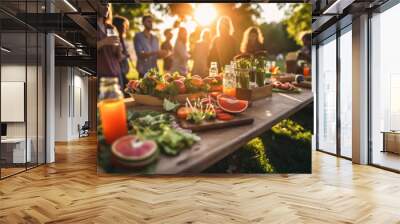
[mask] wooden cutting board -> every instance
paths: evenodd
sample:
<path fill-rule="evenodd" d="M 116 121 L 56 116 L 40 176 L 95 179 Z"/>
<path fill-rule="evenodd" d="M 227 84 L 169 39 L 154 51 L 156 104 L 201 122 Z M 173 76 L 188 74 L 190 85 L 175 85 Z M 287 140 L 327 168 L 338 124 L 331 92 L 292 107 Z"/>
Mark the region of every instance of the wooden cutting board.
<path fill-rule="evenodd" d="M 193 131 L 202 131 L 216 129 L 235 126 L 252 124 L 255 120 L 253 118 L 242 115 L 236 115 L 234 119 L 229 121 L 214 120 L 212 121 L 204 121 L 200 124 L 196 124 L 189 122 L 185 120 L 179 120 L 179 123 L 182 128 L 189 129 Z"/>

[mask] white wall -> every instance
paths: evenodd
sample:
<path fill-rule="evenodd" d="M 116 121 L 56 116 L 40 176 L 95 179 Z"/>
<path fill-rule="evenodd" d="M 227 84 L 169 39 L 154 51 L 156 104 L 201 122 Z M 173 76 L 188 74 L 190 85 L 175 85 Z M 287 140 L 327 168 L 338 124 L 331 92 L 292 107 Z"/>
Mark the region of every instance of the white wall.
<path fill-rule="evenodd" d="M 79 138 L 78 125 L 83 125 L 88 119 L 88 78 L 82 75 L 85 75 L 75 68 L 67 67 L 56 67 L 56 80 L 55 84 L 56 88 L 55 95 L 55 141 L 70 141 Z"/>
<path fill-rule="evenodd" d="M 2 64 L 1 69 L 1 81 L 15 82 L 16 81 L 26 83 L 26 109 L 25 106 L 21 110 L 26 110 L 27 120 L 24 122 L 7 122 L 7 138 L 25 138 L 25 134 L 30 141 L 29 141 L 32 152 L 32 162 L 36 162 L 36 158 L 39 159 L 38 163 L 44 163 L 44 146 L 45 148 L 44 137 L 45 132 L 44 129 L 44 100 L 43 77 L 42 68 L 28 65 L 27 67 L 23 64 Z M 1 110 L 8 110 L 11 108 L 1 108 Z M 25 80 L 26 76 L 28 80 Z M 37 153 L 40 155 L 37 157 Z"/>
<path fill-rule="evenodd" d="M 7 64 L 9 65 L 2 65 L 1 68 L 1 81 L 9 82 L 14 81 L 22 82 L 26 82 L 25 78 L 26 72 L 25 68 L 26 69 L 25 65 L 11 64 Z M 7 137 L 25 137 L 25 123 L 23 122 L 7 122 Z M 36 68 L 32 66 L 28 66 L 28 73 L 31 73 L 35 68 L 35 74 L 36 72 Z M 33 93 L 29 94 L 28 92 L 27 95 L 32 97 Z M 7 108 L 1 108 L 1 110 L 7 110 Z M 34 95 L 36 96 L 36 89 Z M 28 117 L 28 120 L 32 120 L 30 119 Z"/>
<path fill-rule="evenodd" d="M 25 76 L 26 72 L 25 69 L 26 69 L 25 65 L 11 64 L 7 65 L 2 65 L 1 68 L 1 81 L 14 81 L 25 82 Z M 25 123 L 23 122 L 12 122 L 8 123 L 7 121 L 7 137 L 12 138 L 25 138 Z M 7 108 L 1 108 L 1 110 L 7 110 Z M 28 66 L 28 70 L 32 69 Z"/>
<path fill-rule="evenodd" d="M 68 135 L 69 129 L 68 121 L 69 113 L 68 109 L 69 107 L 68 103 L 69 97 L 68 95 L 69 91 L 69 82 L 68 71 L 69 71 L 67 67 L 56 67 L 55 70 L 55 141 L 68 141 Z"/>

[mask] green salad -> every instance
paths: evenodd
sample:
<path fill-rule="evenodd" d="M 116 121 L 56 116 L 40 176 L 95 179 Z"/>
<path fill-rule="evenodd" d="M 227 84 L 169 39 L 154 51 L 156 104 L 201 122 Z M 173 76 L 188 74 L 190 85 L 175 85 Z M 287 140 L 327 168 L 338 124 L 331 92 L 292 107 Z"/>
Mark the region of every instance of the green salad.
<path fill-rule="evenodd" d="M 175 119 L 172 115 L 166 113 L 162 113 L 153 111 L 147 111 L 143 112 L 133 112 L 128 115 L 129 124 L 130 128 L 129 129 L 130 133 L 140 137 L 144 139 L 148 139 L 156 141 L 158 147 L 164 154 L 172 156 L 177 155 L 183 150 L 189 148 L 198 141 L 201 139 L 198 136 L 192 133 L 182 129 L 176 124 Z"/>

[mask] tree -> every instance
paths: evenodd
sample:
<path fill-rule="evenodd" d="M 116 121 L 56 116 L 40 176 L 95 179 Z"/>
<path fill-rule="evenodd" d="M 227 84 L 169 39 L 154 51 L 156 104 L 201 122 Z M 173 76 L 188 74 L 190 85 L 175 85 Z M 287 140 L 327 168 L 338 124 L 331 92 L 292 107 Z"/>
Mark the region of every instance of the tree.
<path fill-rule="evenodd" d="M 287 17 L 284 22 L 286 24 L 289 35 L 295 39 L 298 44 L 302 45 L 302 43 L 301 39 L 303 34 L 311 31 L 312 11 L 312 5 L 307 3 L 286 4 L 282 3 L 278 5 L 280 6 L 278 7 L 283 8 L 287 5 L 286 11 L 286 15 Z"/>
<path fill-rule="evenodd" d="M 188 15 L 192 15 L 194 10 L 193 6 L 189 3 L 181 3 L 179 4 L 168 4 L 168 11 L 171 16 L 176 15 L 182 20 Z"/>
<path fill-rule="evenodd" d="M 292 37 L 290 37 L 287 31 L 287 29 L 286 24 L 282 23 L 263 23 L 260 27 L 262 33 L 263 33 L 264 37 L 265 47 L 268 53 L 272 55 L 276 55 L 280 53 L 285 54 L 285 53 L 298 50 L 300 47 L 295 41 Z"/>
<path fill-rule="evenodd" d="M 134 3 L 130 4 L 112 4 L 112 8 L 113 12 L 114 15 L 118 15 L 126 17 L 129 20 L 130 24 L 130 30 L 133 31 L 139 31 L 142 24 L 141 25 L 141 20 L 142 16 L 149 14 L 151 14 L 151 10 L 150 12 L 151 7 L 156 10 L 164 12 L 167 12 L 168 8 L 167 9 L 167 4 L 156 4 L 152 5 L 148 3 Z M 161 18 L 154 18 L 154 19 L 156 23 L 161 22 Z"/>

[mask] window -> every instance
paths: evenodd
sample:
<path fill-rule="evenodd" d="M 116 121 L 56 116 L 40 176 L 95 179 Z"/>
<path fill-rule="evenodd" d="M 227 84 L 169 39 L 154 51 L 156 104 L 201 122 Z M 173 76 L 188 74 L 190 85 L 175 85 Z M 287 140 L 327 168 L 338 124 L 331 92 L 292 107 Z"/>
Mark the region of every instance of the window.
<path fill-rule="evenodd" d="M 336 129 L 336 74 L 336 36 L 334 35 L 323 43 L 319 45 L 318 50 L 318 89 L 318 113 L 318 142 L 317 149 L 332 153 L 336 153 Z"/>
<path fill-rule="evenodd" d="M 351 26 L 349 26 L 341 31 L 340 42 L 340 107 L 340 154 L 345 157 L 352 158 L 352 35 Z"/>
<path fill-rule="evenodd" d="M 0 15 L 2 19 L 2 23 L 0 23 L 0 81 L 1 103 L 0 107 L 1 115 L 2 137 L 0 147 L 0 178 L 4 178 L 37 166 L 41 164 L 45 163 L 45 69 L 44 69 L 46 53 L 45 52 L 45 35 L 37 30 L 25 24 L 11 13 L 9 14 L 2 11 Z M 28 2 L 24 1 L 1 1 L 0 6 L 2 10 L 15 12 L 20 16 L 28 15 L 26 13 L 38 13 L 42 8 L 43 1 Z"/>
<path fill-rule="evenodd" d="M 400 4 L 399 4 L 379 14 L 375 14 L 371 19 L 371 95 L 370 102 L 371 106 L 370 117 L 371 123 L 370 128 L 372 147 L 372 152 L 371 156 L 373 164 L 397 170 L 400 170 L 400 134 L 395 134 L 398 136 L 391 140 L 385 139 L 384 132 L 400 131 L 400 101 L 398 96 L 400 95 L 400 72 L 399 59 L 400 46 L 398 41 L 400 38 L 400 34 L 396 28 L 400 19 Z M 389 146 L 392 142 L 394 145 Z"/>

